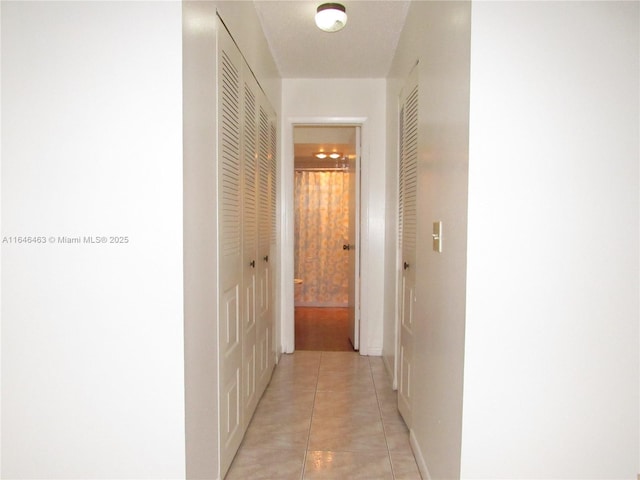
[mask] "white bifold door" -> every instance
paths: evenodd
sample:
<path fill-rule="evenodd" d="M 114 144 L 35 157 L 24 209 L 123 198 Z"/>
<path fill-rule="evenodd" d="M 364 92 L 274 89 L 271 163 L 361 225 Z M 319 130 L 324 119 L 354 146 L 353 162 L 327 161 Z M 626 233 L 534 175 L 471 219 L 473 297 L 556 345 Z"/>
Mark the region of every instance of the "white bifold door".
<path fill-rule="evenodd" d="M 258 128 L 258 136 L 257 149 L 253 155 L 257 155 L 257 208 L 258 216 L 257 220 L 258 232 L 256 255 L 257 292 L 256 305 L 256 352 L 257 357 L 256 368 L 256 379 L 258 391 L 261 395 L 269 381 L 275 357 L 272 307 L 274 303 L 273 288 L 273 271 L 270 267 L 273 263 L 275 252 L 275 173 L 276 169 L 275 158 L 276 135 L 275 116 L 264 95 L 260 95 L 257 108 Z"/>
<path fill-rule="evenodd" d="M 272 271 L 275 237 L 276 118 L 273 110 L 230 35 L 219 20 L 217 59 L 217 148 L 216 171 L 217 175 L 218 273 L 218 300 L 219 438 L 220 478 L 226 473 L 240 444 L 259 399 L 267 385 L 275 362 L 272 309 L 274 299 Z"/>
<path fill-rule="evenodd" d="M 414 314 L 416 270 L 415 266 L 416 254 L 416 224 L 417 166 L 418 138 L 418 97 L 417 70 L 415 67 L 400 95 L 399 188 L 399 206 L 398 217 L 399 221 L 398 238 L 400 249 L 399 261 L 400 265 L 399 314 L 398 384 L 398 408 L 407 425 L 411 426 L 412 394 L 412 369 L 414 342 Z"/>

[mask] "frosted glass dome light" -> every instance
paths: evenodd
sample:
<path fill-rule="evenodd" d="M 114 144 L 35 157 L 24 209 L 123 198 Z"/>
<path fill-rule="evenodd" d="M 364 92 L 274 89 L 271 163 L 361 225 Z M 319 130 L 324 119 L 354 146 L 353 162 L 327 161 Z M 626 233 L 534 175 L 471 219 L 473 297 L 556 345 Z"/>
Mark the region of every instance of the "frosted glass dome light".
<path fill-rule="evenodd" d="M 315 24 L 322 30 L 328 32 L 336 32 L 342 29 L 346 25 L 347 21 L 346 9 L 343 5 L 336 3 L 325 3 L 317 7 L 317 12 L 315 16 Z"/>

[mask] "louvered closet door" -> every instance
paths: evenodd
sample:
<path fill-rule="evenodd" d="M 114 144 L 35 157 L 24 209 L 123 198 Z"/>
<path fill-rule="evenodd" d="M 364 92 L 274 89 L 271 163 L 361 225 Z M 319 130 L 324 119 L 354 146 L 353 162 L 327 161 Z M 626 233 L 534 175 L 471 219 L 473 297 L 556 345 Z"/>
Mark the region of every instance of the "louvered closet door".
<path fill-rule="evenodd" d="M 401 283 L 399 303 L 400 307 L 400 327 L 398 389 L 398 408 L 406 423 L 411 427 L 412 393 L 412 375 L 414 330 L 416 235 L 417 158 L 418 152 L 418 99 L 417 68 L 415 67 L 400 97 L 400 124 L 399 201 L 399 244 L 401 248 Z"/>
<path fill-rule="evenodd" d="M 275 113 L 269 104 L 265 104 L 265 108 L 269 121 L 268 158 L 268 177 L 267 181 L 268 187 L 267 199 L 268 203 L 266 222 L 263 228 L 265 236 L 269 239 L 262 245 L 268 256 L 264 257 L 265 261 L 265 308 L 263 312 L 264 336 L 262 375 L 260 379 L 260 385 L 262 389 L 266 388 L 275 364 L 275 339 L 274 316 L 275 294 L 275 269 L 269 265 L 275 265 L 276 253 L 276 201 L 277 179 L 277 121 Z"/>
<path fill-rule="evenodd" d="M 277 188 L 278 184 L 277 167 L 277 138 L 278 134 L 277 125 L 277 117 L 272 110 L 270 121 L 270 176 L 269 180 L 270 192 L 269 196 L 270 206 L 270 246 L 269 263 L 275 266 L 277 257 L 277 232 L 276 228 L 277 200 Z M 266 364 L 268 372 L 272 371 L 275 365 L 276 352 L 275 345 L 275 317 L 276 289 L 272 287 L 276 285 L 276 272 L 274 268 L 271 268 L 269 278 L 271 287 L 269 291 L 270 304 L 269 302 L 267 329 L 267 341 L 268 343 Z"/>
<path fill-rule="evenodd" d="M 240 76 L 242 57 L 225 30 L 220 27 L 218 37 L 218 85 L 217 112 L 218 124 L 217 137 L 218 217 L 219 235 L 218 260 L 219 276 L 218 280 L 219 324 L 218 358 L 219 370 L 219 431 L 220 469 L 223 477 L 231 462 L 243 437 L 242 372 L 242 311 L 241 290 L 242 280 L 241 167 L 241 124 L 242 86 Z"/>
<path fill-rule="evenodd" d="M 256 391 L 256 367 L 258 362 L 256 340 L 256 302 L 257 272 L 260 268 L 260 260 L 258 256 L 258 221 L 257 188 L 258 150 L 257 146 L 258 132 L 258 108 L 256 94 L 259 90 L 257 83 L 252 75 L 245 70 L 243 77 L 244 100 L 243 105 L 243 170 L 243 212 L 242 216 L 243 230 L 243 283 L 244 301 L 243 324 L 243 363 L 244 367 L 243 390 L 243 398 L 245 413 L 245 422 L 249 422 L 260 396 Z"/>
<path fill-rule="evenodd" d="M 271 175 L 273 151 L 272 138 L 272 120 L 274 116 L 271 108 L 268 104 L 265 97 L 261 96 L 258 119 L 258 229 L 258 249 L 260 261 L 260 267 L 257 272 L 258 278 L 258 305 L 257 333 L 258 355 L 258 383 L 260 388 L 264 388 L 268 382 L 272 364 L 271 357 L 271 347 L 272 322 L 270 317 L 272 298 L 272 283 L 270 263 L 272 229 L 271 228 Z"/>

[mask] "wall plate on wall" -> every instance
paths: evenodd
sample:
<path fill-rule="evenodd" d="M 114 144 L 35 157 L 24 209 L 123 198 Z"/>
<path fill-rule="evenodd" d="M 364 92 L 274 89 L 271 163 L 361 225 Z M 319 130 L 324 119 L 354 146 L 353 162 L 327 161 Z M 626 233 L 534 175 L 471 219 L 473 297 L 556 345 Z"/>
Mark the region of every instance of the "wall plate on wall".
<path fill-rule="evenodd" d="M 433 235 L 432 233 L 433 241 L 433 250 L 440 253 L 442 252 L 442 221 L 433 222 Z"/>

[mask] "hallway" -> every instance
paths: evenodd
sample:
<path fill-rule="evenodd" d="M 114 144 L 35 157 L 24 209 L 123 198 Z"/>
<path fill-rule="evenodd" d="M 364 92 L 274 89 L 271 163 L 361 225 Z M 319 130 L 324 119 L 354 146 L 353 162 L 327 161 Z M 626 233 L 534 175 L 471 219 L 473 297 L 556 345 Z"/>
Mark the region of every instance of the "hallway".
<path fill-rule="evenodd" d="M 421 478 L 409 444 L 409 433 L 397 410 L 396 392 L 392 390 L 390 381 L 380 357 L 365 357 L 353 352 L 299 351 L 282 357 L 252 419 L 242 444 L 225 479 L 279 480 L 322 479 L 362 479 L 417 480 Z"/>

